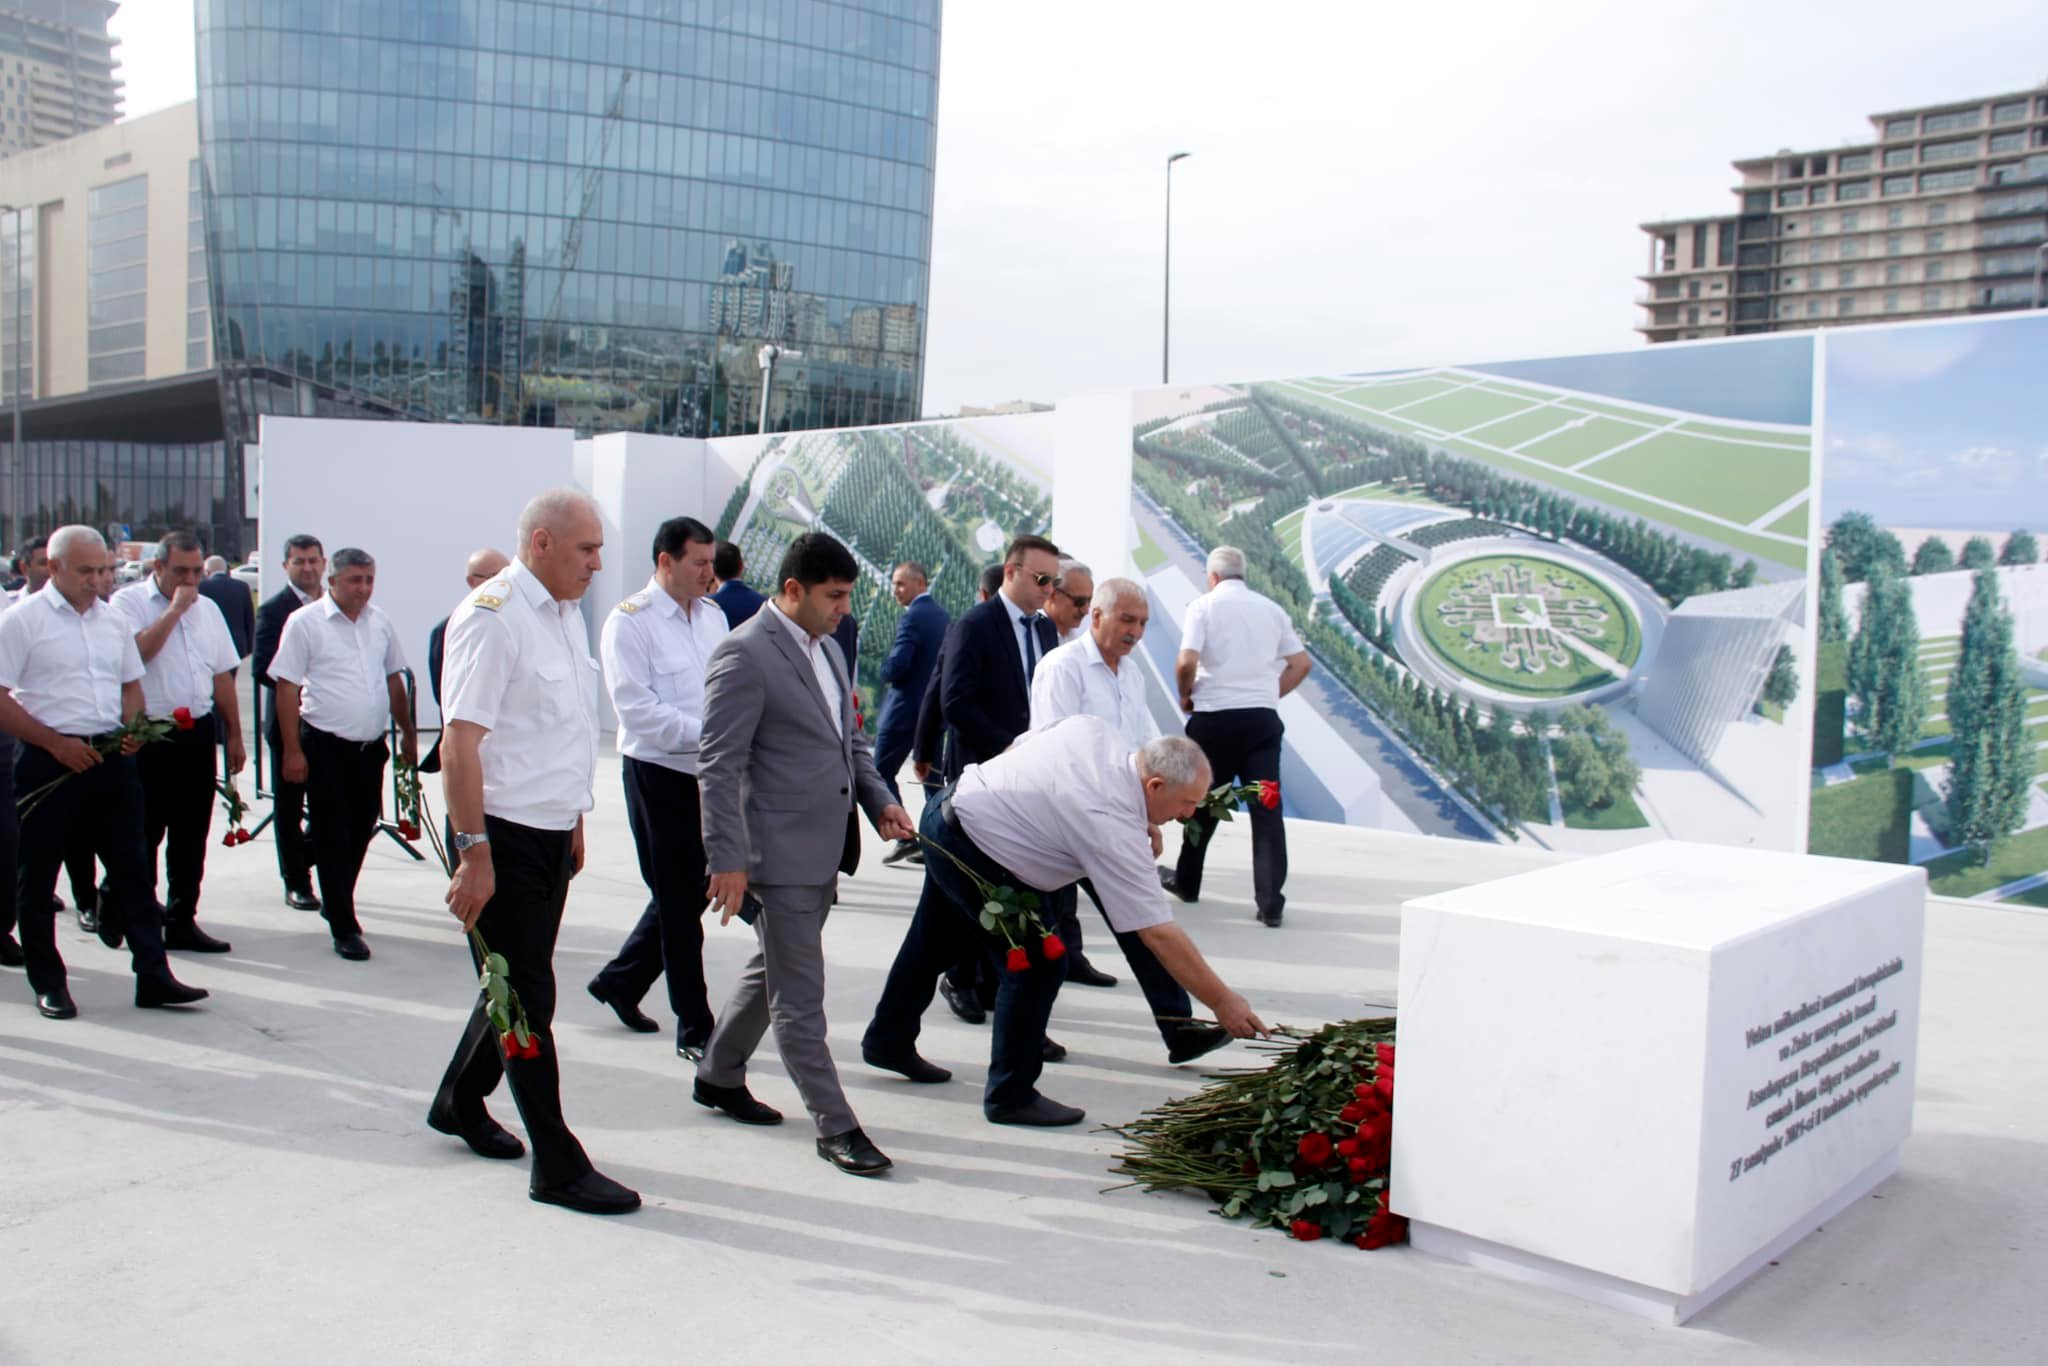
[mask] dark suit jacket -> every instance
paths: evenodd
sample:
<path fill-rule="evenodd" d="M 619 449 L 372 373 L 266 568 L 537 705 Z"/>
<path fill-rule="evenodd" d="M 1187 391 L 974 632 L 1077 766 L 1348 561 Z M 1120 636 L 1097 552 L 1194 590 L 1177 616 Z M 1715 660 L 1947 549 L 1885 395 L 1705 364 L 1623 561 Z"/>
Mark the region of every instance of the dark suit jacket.
<path fill-rule="evenodd" d="M 213 601 L 220 609 L 226 621 L 238 657 L 246 658 L 250 655 L 255 631 L 255 610 L 253 590 L 226 572 L 204 577 L 198 585 L 198 592 Z"/>
<path fill-rule="evenodd" d="M 259 686 L 272 691 L 272 698 L 267 700 L 266 738 L 274 745 L 279 744 L 274 696 L 274 682 L 269 673 L 269 667 L 276 653 L 286 621 L 302 605 L 295 591 L 288 584 L 271 598 L 265 601 L 258 612 L 254 641 L 252 663 L 254 679 Z"/>
<path fill-rule="evenodd" d="M 833 639 L 841 651 L 850 685 L 858 688 L 857 674 L 859 625 L 850 612 L 835 629 Z"/>
<path fill-rule="evenodd" d="M 895 639 L 880 671 L 880 681 L 890 689 L 883 702 L 878 723 L 878 737 L 895 734 L 912 735 L 928 685 L 933 675 L 949 622 L 946 612 L 930 595 L 921 595 L 910 604 L 900 619 Z"/>
<path fill-rule="evenodd" d="M 937 682 L 943 675 L 945 655 L 944 639 L 934 657 L 933 670 L 917 710 L 912 755 L 915 762 L 933 765 L 941 771 L 945 771 L 944 754 L 945 730 L 940 702 L 942 689 Z"/>
<path fill-rule="evenodd" d="M 967 611 L 949 630 L 945 639 L 943 672 L 940 680 L 942 713 L 948 732 L 947 777 L 953 779 L 966 764 L 980 763 L 1002 753 L 1030 725 L 1029 691 L 1016 628 L 1000 595 Z M 1040 659 L 1057 645 L 1057 633 L 1050 620 L 1039 615 L 1034 621 Z"/>
<path fill-rule="evenodd" d="M 448 617 L 431 628 L 427 657 L 431 695 L 438 710 L 441 700 L 441 677 Z M 418 767 L 422 773 L 436 773 L 440 771 L 439 750 L 441 746 L 441 735 L 437 734 L 434 744 Z"/>
<path fill-rule="evenodd" d="M 765 597 L 740 580 L 732 580 L 725 583 L 711 596 L 727 617 L 729 629 L 735 629 L 756 614 L 766 602 Z"/>

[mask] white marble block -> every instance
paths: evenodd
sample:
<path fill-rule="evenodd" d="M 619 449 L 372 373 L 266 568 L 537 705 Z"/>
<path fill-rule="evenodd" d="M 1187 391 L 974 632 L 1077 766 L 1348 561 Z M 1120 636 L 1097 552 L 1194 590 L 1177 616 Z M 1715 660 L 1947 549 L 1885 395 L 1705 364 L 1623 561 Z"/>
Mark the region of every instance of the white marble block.
<path fill-rule="evenodd" d="M 1916 868 L 1666 841 L 1407 902 L 1400 927 L 1399 1075 L 1390 1187 L 1393 1209 L 1410 1217 L 1416 1247 L 1656 1317 L 1681 1323 L 1891 1174 L 1911 1125 L 1925 910 L 1925 874 Z"/>

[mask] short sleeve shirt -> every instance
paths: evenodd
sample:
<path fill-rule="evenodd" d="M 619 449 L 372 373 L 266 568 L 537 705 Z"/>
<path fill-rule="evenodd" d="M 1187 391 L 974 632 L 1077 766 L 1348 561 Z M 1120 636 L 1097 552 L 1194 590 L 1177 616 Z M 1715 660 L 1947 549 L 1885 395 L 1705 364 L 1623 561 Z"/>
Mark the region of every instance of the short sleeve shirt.
<path fill-rule="evenodd" d="M 75 736 L 99 735 L 117 729 L 122 723 L 121 689 L 125 683 L 141 681 L 146 671 L 124 616 L 96 598 L 82 615 L 53 587 L 46 588 L 0 616 L 0 683 L 32 717 L 59 733 Z"/>
<path fill-rule="evenodd" d="M 373 604 L 366 605 L 352 623 L 329 594 L 289 616 L 269 671 L 273 679 L 297 684 L 302 688 L 301 717 L 308 726 L 341 738 L 365 743 L 385 736 L 391 713 L 388 677 L 405 669 L 404 654 L 388 618 Z"/>
<path fill-rule="evenodd" d="M 1195 712 L 1278 707 L 1278 682 L 1284 659 L 1303 652 L 1304 648 L 1284 608 L 1252 590 L 1241 580 L 1226 580 L 1188 606 L 1183 624 L 1181 649 L 1198 653 L 1193 699 Z"/>
<path fill-rule="evenodd" d="M 240 661 L 223 614 L 212 600 L 203 596 L 195 600 L 153 658 L 146 661 L 143 685 L 146 714 L 155 719 L 169 719 L 178 708 L 188 709 L 194 717 L 209 715 L 214 705 L 214 676 L 234 670 Z M 125 619 L 131 632 L 137 635 L 155 625 L 171 607 L 153 575 L 116 593 L 110 605 Z"/>

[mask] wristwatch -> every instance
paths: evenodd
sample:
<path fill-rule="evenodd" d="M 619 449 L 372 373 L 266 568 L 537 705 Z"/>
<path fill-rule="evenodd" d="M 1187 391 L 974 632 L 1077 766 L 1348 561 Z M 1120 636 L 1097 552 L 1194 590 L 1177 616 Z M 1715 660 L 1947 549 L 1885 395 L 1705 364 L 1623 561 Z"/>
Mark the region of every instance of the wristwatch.
<path fill-rule="evenodd" d="M 453 839 L 453 848 L 458 854 L 464 852 L 473 847 L 489 844 L 489 837 L 487 833 L 480 833 L 472 834 L 456 832 Z"/>

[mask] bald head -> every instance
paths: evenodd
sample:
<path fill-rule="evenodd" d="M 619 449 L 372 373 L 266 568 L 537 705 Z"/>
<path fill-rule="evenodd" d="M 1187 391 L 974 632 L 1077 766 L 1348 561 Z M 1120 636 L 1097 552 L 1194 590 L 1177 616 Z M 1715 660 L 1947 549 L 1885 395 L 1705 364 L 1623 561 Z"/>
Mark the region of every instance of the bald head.
<path fill-rule="evenodd" d="M 466 563 L 466 580 L 469 588 L 474 589 L 501 573 L 510 563 L 509 557 L 494 548 L 485 547 L 472 551 Z"/>
<path fill-rule="evenodd" d="M 602 520 L 595 500 L 575 489 L 554 489 L 534 497 L 523 510 L 518 523 L 519 558 L 558 602 L 581 599 L 596 571 L 601 568 Z"/>

